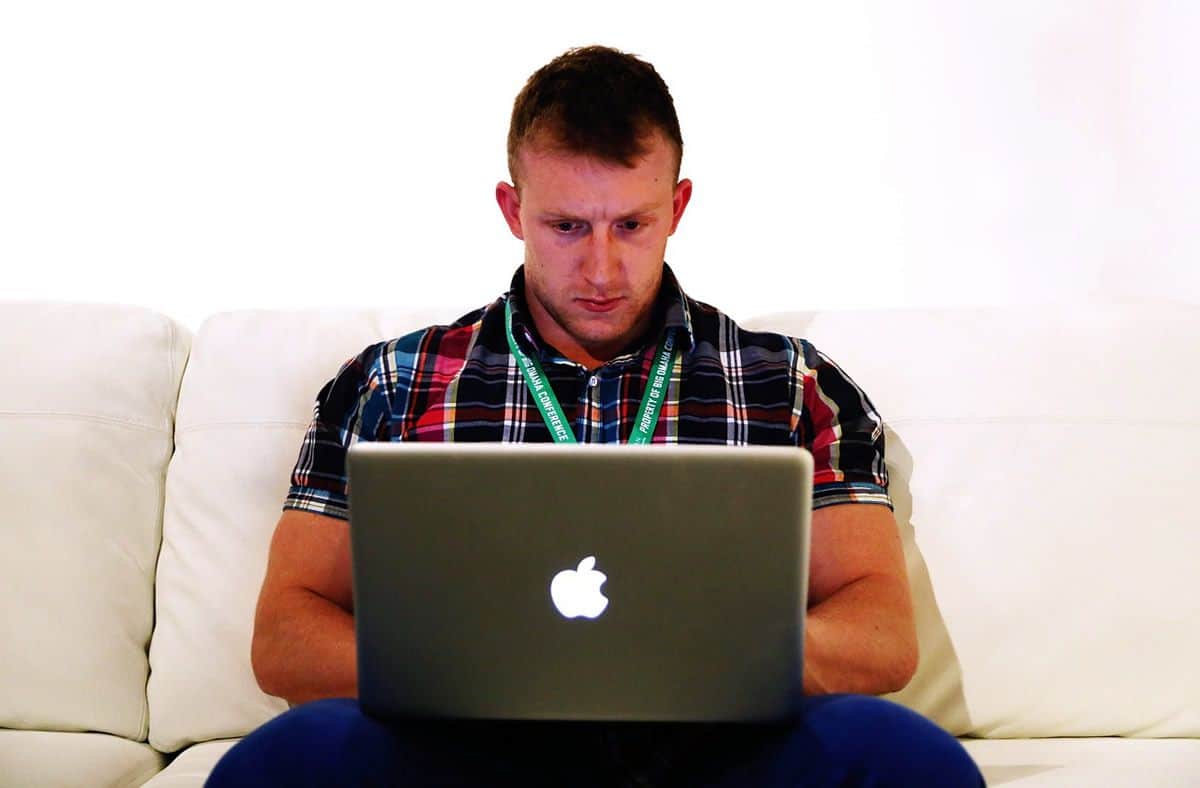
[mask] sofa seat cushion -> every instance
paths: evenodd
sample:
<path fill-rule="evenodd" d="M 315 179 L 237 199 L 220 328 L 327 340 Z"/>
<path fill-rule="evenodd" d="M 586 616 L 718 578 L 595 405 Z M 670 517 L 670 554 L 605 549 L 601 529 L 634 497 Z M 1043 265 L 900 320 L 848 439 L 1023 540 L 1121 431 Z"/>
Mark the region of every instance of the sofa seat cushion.
<path fill-rule="evenodd" d="M 240 739 L 226 739 L 206 742 L 194 745 L 180 752 L 174 760 L 151 780 L 143 788 L 202 788 L 205 781 L 223 755 L 236 745 Z"/>
<path fill-rule="evenodd" d="M 24 730 L 0 729 L 0 783 L 13 786 L 37 786 L 41 788 L 122 788 L 141 785 L 163 768 L 166 757 L 146 744 L 102 733 L 53 732 Z"/>
<path fill-rule="evenodd" d="M 1093 738 L 1009 739 L 963 739 L 963 744 L 979 766 L 989 786 L 1020 788 L 1103 786 L 1107 788 L 1150 788 L 1200 785 L 1200 739 L 1140 739 L 1109 737 Z"/>

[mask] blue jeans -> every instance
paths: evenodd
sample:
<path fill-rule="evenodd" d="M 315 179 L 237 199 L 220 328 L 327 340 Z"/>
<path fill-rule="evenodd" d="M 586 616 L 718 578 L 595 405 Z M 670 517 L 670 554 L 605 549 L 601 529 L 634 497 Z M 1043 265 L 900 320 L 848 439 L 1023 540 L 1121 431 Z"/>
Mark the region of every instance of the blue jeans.
<path fill-rule="evenodd" d="M 205 786 L 212 788 L 227 786 L 708 786 L 727 788 L 738 786 L 984 786 L 983 778 L 960 742 L 925 718 L 891 701 L 860 695 L 834 695 L 808 698 L 800 721 L 784 725 L 470 721 L 383 722 L 363 714 L 355 699 L 322 700 L 295 707 L 252 732 L 220 760 Z"/>

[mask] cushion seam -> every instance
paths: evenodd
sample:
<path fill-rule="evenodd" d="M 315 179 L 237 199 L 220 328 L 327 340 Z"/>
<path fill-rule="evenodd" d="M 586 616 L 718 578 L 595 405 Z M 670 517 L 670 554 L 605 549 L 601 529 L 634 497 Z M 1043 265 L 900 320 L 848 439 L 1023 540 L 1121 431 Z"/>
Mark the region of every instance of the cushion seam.
<path fill-rule="evenodd" d="M 165 427 L 117 418 L 117 417 L 59 411 L 45 411 L 23 410 L 18 411 L 0 410 L 0 416 L 19 417 L 50 417 L 83 420 L 128 427 L 167 435 L 171 435 L 171 430 Z"/>

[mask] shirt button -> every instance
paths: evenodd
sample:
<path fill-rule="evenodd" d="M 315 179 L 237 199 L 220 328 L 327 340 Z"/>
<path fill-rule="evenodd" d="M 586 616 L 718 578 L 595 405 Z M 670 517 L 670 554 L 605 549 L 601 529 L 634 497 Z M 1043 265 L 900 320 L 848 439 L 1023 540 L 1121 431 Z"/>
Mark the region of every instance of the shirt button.
<path fill-rule="evenodd" d="M 588 382 L 588 387 L 592 388 L 596 387 L 600 381 L 598 376 L 592 375 Z"/>

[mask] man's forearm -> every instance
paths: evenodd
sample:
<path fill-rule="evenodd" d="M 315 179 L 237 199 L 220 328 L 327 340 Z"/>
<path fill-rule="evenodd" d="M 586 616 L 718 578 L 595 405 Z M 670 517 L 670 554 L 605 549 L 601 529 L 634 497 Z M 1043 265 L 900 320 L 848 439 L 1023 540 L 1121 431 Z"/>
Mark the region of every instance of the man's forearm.
<path fill-rule="evenodd" d="M 896 594 L 896 579 L 880 575 L 869 575 L 841 589 L 809 610 L 806 618 L 803 684 L 805 693 L 811 695 L 849 692 L 876 695 L 899 690 L 908 683 L 917 667 L 917 642 L 907 590 Z"/>
<path fill-rule="evenodd" d="M 339 697 L 357 697 L 357 659 L 353 616 L 331 601 L 309 591 L 297 589 L 266 615 L 260 610 L 252 650 L 252 663 L 261 688 L 269 694 L 283 698 L 293 705 L 324 698 Z"/>

